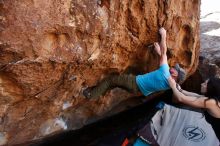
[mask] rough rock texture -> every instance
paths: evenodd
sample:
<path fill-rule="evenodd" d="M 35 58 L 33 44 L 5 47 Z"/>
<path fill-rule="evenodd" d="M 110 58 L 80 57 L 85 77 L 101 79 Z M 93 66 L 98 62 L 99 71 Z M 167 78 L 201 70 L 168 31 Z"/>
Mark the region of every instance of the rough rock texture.
<path fill-rule="evenodd" d="M 210 77 L 216 77 L 220 78 L 220 12 L 218 6 L 217 6 L 219 2 L 218 0 L 213 0 L 209 1 L 203 0 L 201 6 L 200 29 L 201 46 L 200 53 L 200 59 L 198 67 L 195 73 L 187 79 L 184 83 L 184 89 L 185 89 L 199 93 L 201 89 L 200 84 Z"/>
<path fill-rule="evenodd" d="M 123 73 L 131 67 L 134 72 L 145 73 L 153 70 L 158 67 L 158 57 L 148 45 L 160 39 L 157 32 L 160 26 L 164 26 L 168 31 L 169 63 L 172 65 L 177 62 L 186 69 L 190 76 L 195 70 L 198 62 L 199 42 L 199 24 L 200 0 L 125 0 L 121 1 L 117 0 L 20 0 L 0 0 L 0 116 L 0 144 L 14 144 L 41 138 L 51 133 L 63 131 L 65 129 L 76 129 L 81 127 L 102 117 L 116 105 L 132 96 L 125 91 L 117 89 L 110 92 L 104 97 L 96 100 L 86 100 L 81 94 L 82 89 L 86 87 L 95 85 L 99 80 L 113 72 Z"/>

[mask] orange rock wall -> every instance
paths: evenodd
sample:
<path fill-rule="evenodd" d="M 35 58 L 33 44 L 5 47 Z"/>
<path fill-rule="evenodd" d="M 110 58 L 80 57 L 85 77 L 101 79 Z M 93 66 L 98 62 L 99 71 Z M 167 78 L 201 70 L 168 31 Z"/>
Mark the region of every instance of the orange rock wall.
<path fill-rule="evenodd" d="M 117 89 L 110 92 L 105 96 L 97 100 L 87 100 L 81 95 L 81 91 L 88 86 L 93 86 L 102 78 L 113 72 L 121 73 L 131 67 L 136 71 L 140 73 L 145 73 L 153 70 L 158 67 L 158 58 L 151 48 L 147 47 L 150 44 L 159 40 L 158 30 L 160 26 L 164 26 L 168 31 L 168 53 L 170 66 L 178 61 L 191 75 L 195 70 L 198 62 L 199 42 L 199 30 L 200 0 L 121 0 L 21 0 L 1 0 L 0 3 L 0 144 L 14 144 L 41 138 L 51 133 L 68 129 L 76 129 L 81 127 L 100 118 L 116 105 L 125 100 L 131 95 L 124 91 Z"/>

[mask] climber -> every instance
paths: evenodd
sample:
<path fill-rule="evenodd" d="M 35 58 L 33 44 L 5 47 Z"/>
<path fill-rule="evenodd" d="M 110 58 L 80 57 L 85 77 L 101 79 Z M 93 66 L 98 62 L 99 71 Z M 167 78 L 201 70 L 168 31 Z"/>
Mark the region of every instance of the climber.
<path fill-rule="evenodd" d="M 137 76 L 124 74 L 120 75 L 112 75 L 102 80 L 98 85 L 94 87 L 90 87 L 86 88 L 83 92 L 83 95 L 87 98 L 96 98 L 100 96 L 106 94 L 107 90 L 111 89 L 115 87 L 120 87 L 126 90 L 135 94 L 137 94 L 141 92 L 143 95 L 147 96 L 157 91 L 165 90 L 170 88 L 169 86 L 168 79 L 170 76 L 178 82 L 182 82 L 185 78 L 185 71 L 177 64 L 173 67 L 169 69 L 168 63 L 167 60 L 167 54 L 166 35 L 166 31 L 163 27 L 158 30 L 161 37 L 160 45 L 158 42 L 154 43 L 154 49 L 160 57 L 160 68 L 152 72 Z"/>

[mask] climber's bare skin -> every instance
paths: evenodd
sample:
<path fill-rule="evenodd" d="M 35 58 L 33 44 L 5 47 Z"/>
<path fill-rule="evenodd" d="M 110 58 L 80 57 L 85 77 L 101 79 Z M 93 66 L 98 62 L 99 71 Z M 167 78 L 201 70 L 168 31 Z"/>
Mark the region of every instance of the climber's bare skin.
<path fill-rule="evenodd" d="M 157 43 L 159 42 L 155 42 L 154 44 L 154 48 L 157 53 L 158 53 L 159 56 L 160 54 L 160 65 L 164 64 L 168 64 L 167 57 L 167 53 L 166 55 L 167 51 L 166 38 L 166 31 L 163 27 L 159 29 L 159 33 L 161 37 L 161 40 L 159 44 Z M 172 77 L 175 81 L 176 79 L 177 81 L 178 73 L 174 68 L 170 68 L 170 72 L 172 76 Z"/>
<path fill-rule="evenodd" d="M 160 44 L 157 43 L 159 42 L 155 42 L 154 44 L 154 48 L 155 50 L 158 54 L 159 56 L 160 54 L 160 65 L 165 64 L 167 64 L 167 53 L 166 55 L 167 51 L 166 38 L 166 31 L 163 27 L 159 29 L 159 31 L 161 38 Z"/>

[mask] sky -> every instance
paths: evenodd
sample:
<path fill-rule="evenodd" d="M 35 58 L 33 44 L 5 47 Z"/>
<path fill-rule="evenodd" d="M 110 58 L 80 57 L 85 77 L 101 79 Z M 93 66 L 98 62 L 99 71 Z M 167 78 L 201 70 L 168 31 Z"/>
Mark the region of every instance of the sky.
<path fill-rule="evenodd" d="M 220 26 L 220 0 L 201 0 L 201 9 L 200 18 L 200 22 L 212 22 L 219 23 Z M 219 27 L 215 29 L 214 28 L 210 31 L 205 33 L 204 34 L 212 36 L 216 36 L 220 37 L 220 29 Z"/>
<path fill-rule="evenodd" d="M 201 17 L 202 17 L 210 13 L 215 12 L 219 12 L 220 14 L 220 0 L 201 0 Z"/>

